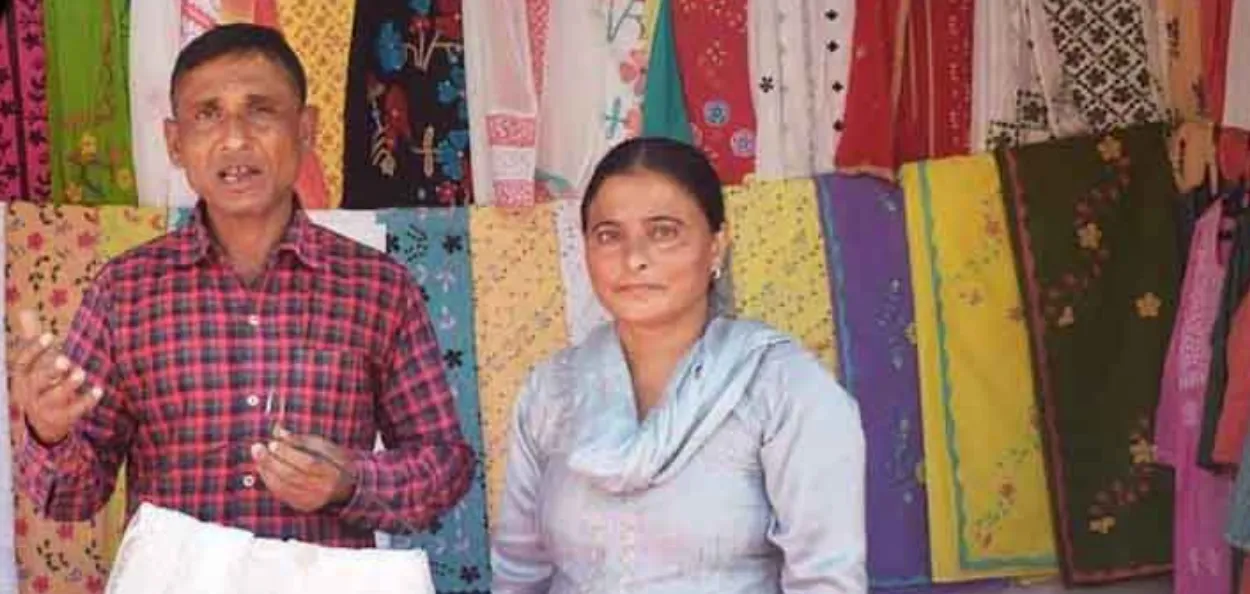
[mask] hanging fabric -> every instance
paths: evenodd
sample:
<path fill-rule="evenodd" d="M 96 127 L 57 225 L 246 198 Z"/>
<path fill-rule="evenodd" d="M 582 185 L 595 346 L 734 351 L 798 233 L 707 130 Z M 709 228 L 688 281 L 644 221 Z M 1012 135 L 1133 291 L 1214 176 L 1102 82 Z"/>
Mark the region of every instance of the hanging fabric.
<path fill-rule="evenodd" d="M 689 144 L 693 143 L 691 124 L 684 101 L 684 95 L 674 36 L 672 0 L 657 0 L 654 38 L 647 72 L 643 114 L 643 136 L 664 137 Z"/>
<path fill-rule="evenodd" d="M 1148 125 L 1115 131 L 1099 137 L 1083 137 L 997 152 L 1024 302 L 1023 319 L 1028 323 L 1043 430 L 1062 572 L 1067 584 L 1099 583 L 1171 570 L 1172 476 L 1154 464 L 1153 422 L 1159 399 L 1159 374 L 1143 371 L 1162 369 L 1177 300 L 1178 256 L 1173 240 L 1175 189 L 1173 185 L 1162 125 Z"/>
<path fill-rule="evenodd" d="M 1033 395 L 1026 325 L 1019 315 L 1021 300 L 993 157 L 981 155 L 905 165 L 901 172 L 915 303 L 915 337 L 918 355 L 933 581 L 952 582 L 987 577 L 1035 576 L 1054 572 L 1056 560 L 1042 450 Z"/>
<path fill-rule="evenodd" d="M 752 99 L 748 34 L 748 0 L 727 0 L 720 2 L 708 2 L 704 0 L 670 0 L 675 43 L 685 97 L 686 112 L 690 116 L 694 144 L 701 149 L 712 163 L 724 185 L 738 184 L 755 169 L 757 123 Z"/>
<path fill-rule="evenodd" d="M 975 0 L 959 0 L 937 3 L 920 0 L 858 0 L 853 63 L 850 70 L 851 87 L 844 118 L 844 134 L 838 148 L 836 163 L 840 171 L 867 173 L 893 180 L 897 167 L 904 162 L 969 153 L 972 116 L 973 61 Z"/>
<path fill-rule="evenodd" d="M 478 205 L 529 206 L 535 202 L 535 186 L 539 92 L 538 83 L 542 62 L 530 50 L 536 44 L 545 46 L 546 42 L 531 25 L 531 14 L 539 3 L 545 6 L 547 0 L 486 0 L 463 3 L 467 104 L 470 122 L 472 174 L 473 202 Z"/>
<path fill-rule="evenodd" d="M 924 454 L 913 315 L 913 305 L 903 197 L 897 187 L 868 176 L 826 175 L 818 179 L 820 208 L 828 265 L 828 282 L 836 314 L 839 361 L 842 382 L 859 403 L 867 443 L 867 487 L 868 567 L 870 582 L 874 589 L 922 586 L 931 583 L 926 490 L 923 481 Z"/>
<path fill-rule="evenodd" d="M 785 181 L 759 182 L 726 188 L 725 194 L 726 218 L 734 251 L 731 261 L 735 310 L 741 317 L 763 321 L 798 339 L 837 375 L 836 337 L 815 185 L 811 178 Z"/>
<path fill-rule="evenodd" d="M 481 461 L 486 454 L 482 439 L 478 389 L 478 361 L 474 340 L 473 293 L 469 233 L 468 208 L 446 209 L 408 209 L 384 211 L 376 215 L 386 228 L 386 243 L 389 256 L 405 265 L 428 298 L 427 305 L 443 358 L 448 381 L 455 396 L 462 433 Z M 421 549 L 428 555 L 436 589 L 440 592 L 488 591 L 491 580 L 484 480 L 479 473 L 463 498 L 440 518 L 438 526 L 419 535 L 391 536 L 390 548 Z"/>
<path fill-rule="evenodd" d="M 305 208 L 336 208 L 342 203 L 344 143 L 344 115 L 346 96 L 345 84 L 351 45 L 352 26 L 356 0 L 276 0 L 277 19 L 273 24 L 281 29 L 305 68 L 308 82 L 308 103 L 318 110 L 315 158 L 306 159 L 302 164 L 302 174 L 309 177 L 308 186 L 322 189 L 315 194 L 307 187 L 300 187 L 299 195 Z"/>
<path fill-rule="evenodd" d="M 343 209 L 368 209 L 394 207 L 462 205 L 471 200 L 469 137 L 461 5 L 461 0 L 442 0 L 406 3 L 361 2 L 356 5 L 347 87 Z"/>
<path fill-rule="evenodd" d="M 757 121 L 755 170 L 757 179 L 784 179 L 808 176 L 833 171 L 833 158 L 841 133 L 846 85 L 850 68 L 855 5 L 853 0 L 783 0 L 775 2 L 748 2 L 749 45 L 753 103 Z"/>
<path fill-rule="evenodd" d="M 508 431 L 514 399 L 524 384 L 530 368 L 569 344 L 565 324 L 565 305 L 560 284 L 559 246 L 554 227 L 554 204 L 546 203 L 523 209 L 475 208 L 469 209 L 469 231 L 473 294 L 475 339 L 479 372 L 479 392 L 484 440 L 489 517 L 496 517 L 503 484 Z"/>
<path fill-rule="evenodd" d="M 1250 130 L 1250 0 L 1233 0 L 1229 20 L 1227 59 L 1225 70 L 1223 105 L 1223 113 L 1220 121 L 1223 126 L 1237 128 L 1243 130 Z"/>
<path fill-rule="evenodd" d="M 129 88 L 131 100 L 131 128 L 138 203 L 143 206 L 164 207 L 169 206 L 174 180 L 183 177 L 183 172 L 170 161 L 164 135 L 164 123 L 171 115 L 170 78 L 178 53 L 182 46 L 182 14 L 178 3 L 166 1 L 145 5 L 143 10 L 133 11 L 130 17 L 129 46 Z"/>
<path fill-rule="evenodd" d="M 1143 0 L 1106 0 L 1094 3 L 1065 0 L 1026 0 L 1030 5 L 1034 40 L 1047 40 L 1054 45 L 1054 52 L 1045 51 L 1037 53 L 1040 74 L 1048 96 L 1060 101 L 1072 100 L 1086 131 L 1099 132 L 1141 123 L 1163 121 L 1166 117 L 1159 62 L 1150 42 L 1157 30 L 1150 3 Z M 1076 132 L 1061 131 L 1061 136 L 1070 136 Z M 1050 112 L 1055 113 L 1059 106 L 1051 104 Z"/>
<path fill-rule="evenodd" d="M 47 81 L 43 1 L 25 0 L 12 3 L 11 9 L 0 15 L 0 104 L 12 106 L 0 113 L 0 201 L 28 200 L 35 202 L 45 202 L 50 198 L 51 182 L 48 129 Z"/>
<path fill-rule="evenodd" d="M 97 2 L 45 3 L 45 25 L 47 36 L 48 99 L 51 148 L 52 198 L 59 203 L 91 205 L 137 203 L 131 153 L 131 139 L 128 84 L 128 3 L 123 0 L 101 0 Z"/>
<path fill-rule="evenodd" d="M 1221 208 L 1217 205 L 1207 209 L 1198 221 L 1191 241 L 1180 302 L 1164 366 L 1160 402 L 1156 415 L 1155 436 L 1156 455 L 1160 462 L 1175 468 L 1175 496 L 1173 529 L 1174 593 L 1203 592 L 1215 594 L 1229 591 L 1231 568 L 1228 549 L 1222 538 L 1221 529 L 1228 510 L 1231 482 L 1227 477 L 1207 472 L 1196 464 L 1201 412 L 1211 355 L 1211 331 L 1218 311 L 1225 267 L 1218 253 Z"/>

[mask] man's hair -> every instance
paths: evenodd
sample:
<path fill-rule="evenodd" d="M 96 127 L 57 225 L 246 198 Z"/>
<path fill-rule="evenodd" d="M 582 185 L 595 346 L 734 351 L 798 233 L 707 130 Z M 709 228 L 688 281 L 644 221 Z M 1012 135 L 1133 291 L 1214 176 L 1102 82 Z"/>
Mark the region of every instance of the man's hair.
<path fill-rule="evenodd" d="M 221 57 L 232 56 L 260 55 L 282 68 L 290 76 L 290 81 L 297 89 L 301 105 L 307 100 L 307 80 L 305 71 L 297 55 L 279 32 L 271 28 L 257 25 L 240 23 L 217 26 L 196 38 L 179 53 L 170 79 L 170 96 L 171 106 L 175 106 L 177 84 L 182 77 L 206 63 Z"/>

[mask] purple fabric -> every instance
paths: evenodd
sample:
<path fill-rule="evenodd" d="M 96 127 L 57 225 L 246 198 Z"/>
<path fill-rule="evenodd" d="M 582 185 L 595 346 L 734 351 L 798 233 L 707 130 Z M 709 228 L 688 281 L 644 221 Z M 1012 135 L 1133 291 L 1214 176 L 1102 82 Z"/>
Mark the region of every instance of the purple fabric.
<path fill-rule="evenodd" d="M 867 512 L 869 576 L 875 590 L 927 585 L 931 581 L 925 491 L 918 479 L 923 458 L 923 447 L 916 348 L 909 336 L 913 310 L 902 190 L 881 180 L 865 176 L 828 175 L 818 178 L 822 226 L 825 235 L 831 290 L 835 305 L 842 382 L 858 401 L 867 437 Z"/>

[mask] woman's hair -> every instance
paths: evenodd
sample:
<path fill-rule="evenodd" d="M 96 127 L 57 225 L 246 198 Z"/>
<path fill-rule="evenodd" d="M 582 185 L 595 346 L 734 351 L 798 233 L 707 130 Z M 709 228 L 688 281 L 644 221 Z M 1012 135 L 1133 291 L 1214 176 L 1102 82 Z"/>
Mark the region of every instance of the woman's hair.
<path fill-rule="evenodd" d="M 725 209 L 721 183 L 714 169 L 701 151 L 685 143 L 661 137 L 644 137 L 631 139 L 619 144 L 609 151 L 597 165 L 586 189 L 581 206 L 582 230 L 586 231 L 589 208 L 603 183 L 612 176 L 640 172 L 647 172 L 662 175 L 681 186 L 695 201 L 705 216 L 712 232 L 721 231 L 725 221 Z"/>

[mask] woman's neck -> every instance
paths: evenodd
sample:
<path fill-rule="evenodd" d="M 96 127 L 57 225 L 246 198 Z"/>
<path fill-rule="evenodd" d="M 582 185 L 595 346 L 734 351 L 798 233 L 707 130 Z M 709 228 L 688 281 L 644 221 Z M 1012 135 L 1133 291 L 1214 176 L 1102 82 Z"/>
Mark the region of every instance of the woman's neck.
<path fill-rule="evenodd" d="M 617 332 L 630 370 L 639 418 L 644 417 L 649 410 L 659 402 L 676 366 L 702 335 L 709 318 L 706 308 L 694 308 L 694 312 L 679 319 L 653 326 L 617 322 Z"/>

